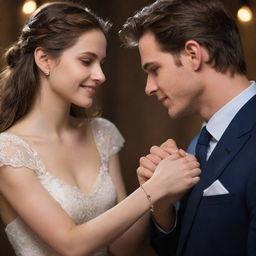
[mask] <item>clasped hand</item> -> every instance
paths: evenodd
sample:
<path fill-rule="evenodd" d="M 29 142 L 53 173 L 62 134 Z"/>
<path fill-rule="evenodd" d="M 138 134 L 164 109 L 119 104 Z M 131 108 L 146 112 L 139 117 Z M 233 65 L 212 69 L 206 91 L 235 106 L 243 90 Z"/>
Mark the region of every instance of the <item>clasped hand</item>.
<path fill-rule="evenodd" d="M 163 191 L 164 196 L 171 196 L 173 203 L 181 198 L 187 190 L 191 188 L 200 181 L 199 176 L 201 172 L 197 159 L 192 155 L 187 153 L 183 150 L 178 148 L 174 140 L 169 139 L 160 146 L 152 146 L 148 155 L 140 158 L 140 165 L 137 171 L 138 180 L 141 185 L 145 183 L 148 179 L 157 179 L 157 182 L 162 185 L 160 187 Z"/>

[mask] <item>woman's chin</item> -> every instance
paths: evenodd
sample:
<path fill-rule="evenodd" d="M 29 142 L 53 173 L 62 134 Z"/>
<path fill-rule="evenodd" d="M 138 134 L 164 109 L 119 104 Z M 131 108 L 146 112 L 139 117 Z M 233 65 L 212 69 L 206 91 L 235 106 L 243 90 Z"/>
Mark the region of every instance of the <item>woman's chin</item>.
<path fill-rule="evenodd" d="M 90 108 L 92 106 L 93 102 L 94 101 L 88 101 L 86 102 L 80 102 L 72 103 L 75 105 L 82 108 Z"/>

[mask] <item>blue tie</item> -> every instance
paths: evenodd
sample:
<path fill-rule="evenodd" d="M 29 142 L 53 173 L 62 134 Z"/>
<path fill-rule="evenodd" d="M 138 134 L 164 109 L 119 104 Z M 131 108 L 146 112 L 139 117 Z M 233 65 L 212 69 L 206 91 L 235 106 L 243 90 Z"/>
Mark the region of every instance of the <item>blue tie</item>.
<path fill-rule="evenodd" d="M 207 158 L 207 153 L 209 145 L 209 143 L 212 137 L 210 133 L 207 130 L 205 126 L 204 126 L 201 131 L 199 137 L 196 147 L 196 156 L 198 160 L 201 165 L 205 163 Z"/>

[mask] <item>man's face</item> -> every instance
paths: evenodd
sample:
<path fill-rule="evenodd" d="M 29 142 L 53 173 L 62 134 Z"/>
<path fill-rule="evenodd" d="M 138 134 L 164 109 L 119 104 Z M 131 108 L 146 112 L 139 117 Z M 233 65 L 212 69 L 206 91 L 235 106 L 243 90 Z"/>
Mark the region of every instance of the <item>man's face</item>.
<path fill-rule="evenodd" d="M 192 112 L 198 112 L 199 106 L 200 105 L 199 98 L 202 93 L 203 89 L 198 80 L 198 75 L 196 71 L 194 71 L 191 62 L 191 56 L 185 52 L 181 52 L 178 58 L 167 52 L 162 51 L 152 32 L 147 32 L 139 39 L 139 50 L 143 69 L 147 72 L 147 81 L 145 91 L 147 95 L 156 95 L 158 100 L 168 109 L 169 116 L 174 118 L 186 115 Z"/>

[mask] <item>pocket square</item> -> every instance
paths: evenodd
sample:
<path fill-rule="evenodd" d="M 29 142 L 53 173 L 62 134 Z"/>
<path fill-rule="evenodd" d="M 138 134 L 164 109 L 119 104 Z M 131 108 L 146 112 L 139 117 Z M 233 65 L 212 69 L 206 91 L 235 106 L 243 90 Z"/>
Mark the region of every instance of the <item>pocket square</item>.
<path fill-rule="evenodd" d="M 220 195 L 229 194 L 229 192 L 222 184 L 219 180 L 217 180 L 213 183 L 207 188 L 203 191 L 203 196 L 211 196 Z"/>

